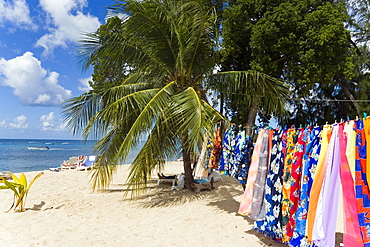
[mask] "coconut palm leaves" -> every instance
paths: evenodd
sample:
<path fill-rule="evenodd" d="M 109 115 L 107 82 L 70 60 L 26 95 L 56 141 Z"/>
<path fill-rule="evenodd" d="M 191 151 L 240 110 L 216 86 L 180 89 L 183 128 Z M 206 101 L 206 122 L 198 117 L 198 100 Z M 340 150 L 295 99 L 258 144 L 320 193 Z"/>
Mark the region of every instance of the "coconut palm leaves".
<path fill-rule="evenodd" d="M 225 118 L 218 111 L 208 104 L 206 94 L 212 79 L 224 83 L 227 91 L 243 89 L 245 93 L 253 94 L 257 87 L 261 87 L 267 95 L 274 95 L 274 101 L 269 101 L 272 109 L 282 105 L 286 95 L 280 82 L 269 77 L 257 76 L 251 72 L 236 72 L 213 75 L 211 80 L 207 80 L 212 73 L 215 64 L 217 37 L 215 29 L 216 19 L 214 12 L 194 1 L 150 0 L 146 1 L 129 1 L 124 4 L 119 2 L 112 9 L 127 14 L 124 19 L 111 29 L 110 35 L 89 34 L 82 43 L 80 55 L 85 66 L 104 61 L 104 65 L 114 67 L 118 71 L 126 70 L 129 76 L 125 80 L 110 88 L 102 87 L 98 90 L 92 91 L 70 100 L 65 105 L 63 110 L 67 125 L 73 133 L 81 133 L 85 139 L 101 136 L 95 146 L 100 158 L 91 173 L 91 180 L 95 189 L 100 189 L 107 186 L 117 165 L 125 161 L 130 150 L 138 145 L 141 137 L 147 137 L 145 143 L 132 164 L 128 180 L 129 187 L 137 191 L 145 187 L 153 169 L 162 166 L 165 160 L 182 152 L 184 159 L 185 176 L 189 183 L 192 179 L 190 159 L 186 159 L 204 140 L 204 136 L 212 131 L 215 123 Z M 274 83 L 280 84 L 274 88 Z"/>

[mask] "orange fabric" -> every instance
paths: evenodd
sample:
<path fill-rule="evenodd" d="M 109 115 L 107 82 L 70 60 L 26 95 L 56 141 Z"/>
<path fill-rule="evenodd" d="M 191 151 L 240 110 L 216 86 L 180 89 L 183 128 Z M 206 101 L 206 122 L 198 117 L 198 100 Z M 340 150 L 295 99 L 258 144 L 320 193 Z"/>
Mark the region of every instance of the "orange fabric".
<path fill-rule="evenodd" d="M 316 215 L 316 210 L 318 202 L 321 189 L 326 172 L 326 155 L 330 138 L 331 137 L 332 127 L 329 125 L 325 125 L 321 134 L 322 141 L 321 142 L 321 148 L 314 179 L 311 190 L 310 199 L 307 217 L 307 233 L 308 241 L 311 242 L 312 238 L 313 228 Z"/>

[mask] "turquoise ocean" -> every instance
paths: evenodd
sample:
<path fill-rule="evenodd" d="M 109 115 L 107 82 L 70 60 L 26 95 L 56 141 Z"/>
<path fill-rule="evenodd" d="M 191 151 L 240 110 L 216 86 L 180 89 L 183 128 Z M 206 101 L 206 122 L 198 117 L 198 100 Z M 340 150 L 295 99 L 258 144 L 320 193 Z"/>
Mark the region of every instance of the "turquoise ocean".
<path fill-rule="evenodd" d="M 58 140 L 36 139 L 0 139 L 0 171 L 10 171 L 14 173 L 22 172 L 46 170 L 53 167 L 58 167 L 64 160 L 68 160 L 69 156 L 90 155 L 94 155 L 93 148 L 95 141 L 91 141 L 83 142 L 79 140 Z M 138 145 L 138 148 L 132 150 L 124 163 L 129 165 L 134 160 L 140 148 L 144 143 Z M 48 146 L 49 150 L 30 150 L 26 147 L 40 147 L 44 148 Z"/>

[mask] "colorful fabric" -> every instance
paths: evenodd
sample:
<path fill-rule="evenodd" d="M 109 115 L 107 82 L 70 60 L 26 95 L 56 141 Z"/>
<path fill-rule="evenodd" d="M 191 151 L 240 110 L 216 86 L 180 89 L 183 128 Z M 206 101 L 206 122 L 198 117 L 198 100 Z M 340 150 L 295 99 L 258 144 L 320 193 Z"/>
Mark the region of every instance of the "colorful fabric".
<path fill-rule="evenodd" d="M 268 169 L 268 162 L 269 158 L 268 156 L 269 150 L 268 152 L 269 140 L 269 132 L 267 129 L 264 133 L 261 150 L 260 149 L 259 158 L 258 171 L 255 183 L 253 190 L 253 196 L 251 209 L 251 213 L 249 217 L 254 220 L 263 220 L 265 217 L 265 202 L 264 198 L 266 181 Z"/>
<path fill-rule="evenodd" d="M 292 179 L 292 167 L 294 160 L 295 143 L 297 142 L 297 132 L 294 128 L 290 128 L 287 133 L 286 156 L 285 156 L 283 176 L 283 188 L 282 192 L 283 196 L 282 205 L 282 222 L 283 242 L 288 243 L 291 237 L 287 233 L 287 226 L 289 221 L 291 208 L 293 204 L 290 198 L 291 186 L 295 183 Z"/>
<path fill-rule="evenodd" d="M 339 131 L 340 159 L 340 174 L 342 186 L 343 202 L 343 209 L 344 217 L 343 217 L 345 225 L 344 229 L 343 242 L 344 246 L 363 246 L 362 236 L 360 230 L 357 212 L 356 201 L 355 193 L 353 185 L 354 183 L 349 165 L 347 160 L 346 153 L 348 137 L 344 131 L 346 123 L 341 123 L 339 127 Z"/>
<path fill-rule="evenodd" d="M 366 157 L 369 157 L 369 158 L 366 159 L 366 178 L 368 186 L 370 186 L 370 121 L 370 117 L 366 117 L 368 118 L 364 119 L 364 130 L 366 141 L 366 143 L 369 143 L 369 145 L 366 145 Z"/>
<path fill-rule="evenodd" d="M 300 186 L 302 171 L 301 173 L 303 154 L 304 156 L 306 146 L 306 142 L 311 129 L 309 128 L 305 129 L 301 128 L 297 133 L 298 139 L 295 146 L 294 155 L 291 171 L 290 194 L 290 203 L 291 205 L 289 214 L 290 216 L 286 229 L 286 234 L 289 238 L 293 238 L 293 233 L 296 228 L 296 223 L 297 219 L 295 214 L 297 210 L 299 201 L 301 187 Z"/>
<path fill-rule="evenodd" d="M 211 154 L 208 165 L 208 168 L 215 169 L 219 168 L 218 167 L 218 163 L 220 155 L 222 150 L 222 146 L 220 133 L 220 129 L 217 129 L 214 134 L 215 134 L 214 138 L 212 141 L 212 147 Z"/>
<path fill-rule="evenodd" d="M 282 190 L 282 179 L 284 162 L 284 158 L 282 150 L 282 130 L 276 130 L 272 138 L 271 161 L 266 182 L 265 189 L 265 208 L 266 214 L 265 219 L 260 221 L 256 221 L 254 229 L 280 242 L 282 238 L 281 219 L 282 215 L 281 212 Z"/>
<path fill-rule="evenodd" d="M 253 191 L 256 180 L 257 174 L 258 174 L 259 156 L 262 145 L 262 142 L 264 134 L 264 129 L 260 129 L 258 135 L 254 150 L 252 155 L 250 168 L 249 169 L 247 182 L 243 197 L 239 207 L 238 213 L 242 215 L 250 215 L 251 211 L 251 207 L 253 195 Z"/>
<path fill-rule="evenodd" d="M 227 175 L 229 175 L 229 171 L 230 165 L 232 161 L 233 155 L 232 156 L 233 150 L 233 139 L 233 134 L 231 129 L 227 129 L 224 134 L 223 142 L 222 147 L 222 153 L 220 163 L 218 170 L 220 171 L 220 174 Z"/>
<path fill-rule="evenodd" d="M 360 229 L 362 233 L 363 241 L 365 247 L 370 247 L 370 194 L 366 178 L 366 140 L 363 122 L 360 120 L 355 121 L 356 139 L 356 187 L 355 191 L 356 195 L 356 200 Z"/>
<path fill-rule="evenodd" d="M 326 171 L 326 162 L 325 164 L 327 150 L 331 134 L 331 126 L 325 125 L 321 133 L 321 148 L 319 157 L 313 182 L 310 194 L 310 200 L 307 217 L 307 239 L 309 243 L 312 241 L 312 234 L 315 220 L 316 216 L 316 211 L 319 198 L 324 178 Z"/>
<path fill-rule="evenodd" d="M 253 146 L 253 137 L 251 136 L 246 136 L 244 145 L 241 150 L 241 154 L 240 157 L 237 157 L 237 163 L 238 161 L 237 170 L 235 176 L 236 179 L 242 184 L 246 184 L 250 165 L 254 147 Z"/>
<path fill-rule="evenodd" d="M 230 169 L 230 176 L 233 177 L 237 178 L 237 173 L 239 164 L 242 157 L 242 150 L 246 142 L 245 131 L 239 131 L 235 137 L 234 146 L 233 151 L 234 149 L 234 156 Z"/>
<path fill-rule="evenodd" d="M 311 132 L 307 140 L 306 151 L 303 157 L 302 166 L 301 189 L 299 202 L 297 210 L 295 214 L 297 219 L 296 226 L 296 237 L 291 242 L 293 246 L 306 246 L 306 237 L 305 239 L 306 231 L 307 216 L 310 194 L 312 185 L 320 152 L 321 146 L 321 136 L 320 138 L 321 128 L 316 126 Z"/>
<path fill-rule="evenodd" d="M 339 171 L 340 169 L 340 156 L 339 137 L 338 133 L 340 125 L 336 124 L 333 127 L 332 134 L 328 148 L 326 160 L 326 170 L 319 201 L 318 203 L 313 232 L 312 240 L 318 247 L 335 246 L 335 235 L 338 204 L 339 197 L 340 175 Z"/>

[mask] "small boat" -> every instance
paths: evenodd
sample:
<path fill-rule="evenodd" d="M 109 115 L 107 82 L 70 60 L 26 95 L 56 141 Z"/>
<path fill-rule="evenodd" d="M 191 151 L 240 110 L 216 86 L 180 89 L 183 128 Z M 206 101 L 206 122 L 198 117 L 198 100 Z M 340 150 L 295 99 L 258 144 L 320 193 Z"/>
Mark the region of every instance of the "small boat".
<path fill-rule="evenodd" d="M 47 142 L 49 143 L 44 143 L 47 145 L 54 145 L 54 142 Z"/>
<path fill-rule="evenodd" d="M 30 150 L 49 150 L 49 148 L 47 147 L 27 147 L 29 151 Z"/>
<path fill-rule="evenodd" d="M 65 145 L 70 143 L 68 142 L 64 142 L 62 143 L 61 144 Z"/>

